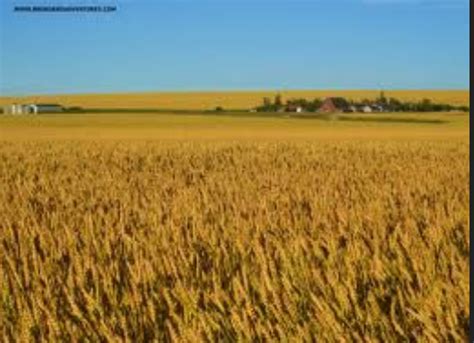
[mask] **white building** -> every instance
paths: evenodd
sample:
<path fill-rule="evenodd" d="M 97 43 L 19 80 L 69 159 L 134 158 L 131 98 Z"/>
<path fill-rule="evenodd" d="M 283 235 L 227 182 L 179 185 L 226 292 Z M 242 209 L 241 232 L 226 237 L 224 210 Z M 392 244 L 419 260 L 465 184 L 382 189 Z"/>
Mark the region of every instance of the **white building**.
<path fill-rule="evenodd" d="M 12 104 L 10 105 L 5 105 L 3 109 L 3 112 L 4 114 L 19 115 L 23 114 L 23 105 L 17 104 Z"/>
<path fill-rule="evenodd" d="M 379 105 L 373 105 L 372 108 L 373 111 L 376 112 L 385 112 L 385 110 L 383 106 Z"/>
<path fill-rule="evenodd" d="M 59 113 L 64 111 L 63 107 L 57 104 L 12 104 L 10 105 L 6 105 L 3 110 L 4 114 L 20 115 L 29 114 L 52 113 Z"/>
<path fill-rule="evenodd" d="M 367 113 L 372 113 L 373 111 L 371 106 L 367 105 L 366 105 L 362 107 L 362 112 Z"/>
<path fill-rule="evenodd" d="M 353 113 L 358 112 L 358 108 L 356 106 L 352 105 L 347 109 L 347 112 L 351 112 Z"/>

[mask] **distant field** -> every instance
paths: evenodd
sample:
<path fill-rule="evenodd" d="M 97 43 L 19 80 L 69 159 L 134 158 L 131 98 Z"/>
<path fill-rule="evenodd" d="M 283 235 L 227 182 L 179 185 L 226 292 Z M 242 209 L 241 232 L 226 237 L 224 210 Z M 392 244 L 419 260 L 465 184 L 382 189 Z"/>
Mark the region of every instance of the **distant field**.
<path fill-rule="evenodd" d="M 59 103 L 65 106 L 80 106 L 90 108 L 150 108 L 173 109 L 213 109 L 218 106 L 228 109 L 247 109 L 261 104 L 263 97 L 272 97 L 279 92 L 275 91 L 245 91 L 223 92 L 173 92 L 151 93 L 105 94 L 62 95 L 52 96 L 33 96 L 21 98 L 0 97 L 0 105 L 16 102 L 32 102 Z M 399 91 L 385 91 L 387 97 L 394 97 L 406 101 L 418 101 L 424 98 L 428 98 L 435 102 L 446 103 L 453 105 L 469 105 L 469 90 L 449 90 L 445 91 L 431 90 L 403 90 Z M 302 91 L 281 91 L 283 99 L 292 98 L 304 98 L 311 99 L 317 97 L 321 98 L 329 96 L 342 96 L 359 101 L 364 98 L 376 98 L 379 94 L 379 90 L 304 90 Z"/>
<path fill-rule="evenodd" d="M 391 140 L 440 139 L 467 139 L 469 135 L 469 114 L 464 113 L 382 114 L 365 115 L 361 114 L 342 115 L 339 120 L 328 120 L 279 117 L 273 114 L 259 116 L 245 113 L 211 115 L 142 114 L 125 113 L 112 114 L 69 114 L 14 117 L 0 115 L 0 140 L 33 140 L 64 139 L 96 140 L 100 139 L 115 140 L 282 140 L 340 140 L 357 139 L 370 140 L 374 139 Z"/>

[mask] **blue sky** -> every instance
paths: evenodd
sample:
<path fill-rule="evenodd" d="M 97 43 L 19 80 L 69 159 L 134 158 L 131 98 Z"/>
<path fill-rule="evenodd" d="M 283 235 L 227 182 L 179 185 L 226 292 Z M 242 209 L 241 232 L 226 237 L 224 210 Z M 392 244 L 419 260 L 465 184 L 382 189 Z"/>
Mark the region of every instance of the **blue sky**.
<path fill-rule="evenodd" d="M 11 95 L 59 93 L 158 91 L 170 90 L 297 89 L 469 89 L 469 0 L 239 0 L 0 0 L 0 95 Z M 13 4 L 55 4 L 115 4 L 119 7 L 117 12 L 106 14 L 13 13 Z"/>

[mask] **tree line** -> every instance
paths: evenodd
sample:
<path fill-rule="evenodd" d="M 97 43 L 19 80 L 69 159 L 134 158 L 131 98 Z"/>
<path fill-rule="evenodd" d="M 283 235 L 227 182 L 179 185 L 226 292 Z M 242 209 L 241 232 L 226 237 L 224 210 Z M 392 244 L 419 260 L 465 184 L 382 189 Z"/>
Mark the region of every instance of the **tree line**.
<path fill-rule="evenodd" d="M 469 106 L 458 106 L 442 103 L 436 103 L 431 100 L 426 98 L 416 102 L 403 101 L 393 97 L 386 97 L 384 92 L 381 92 L 379 96 L 375 99 L 363 99 L 359 101 L 343 98 L 345 97 L 332 97 L 332 101 L 337 109 L 347 112 L 361 111 L 368 106 L 376 111 L 389 112 L 439 112 L 456 111 L 469 112 Z M 284 102 L 281 95 L 277 94 L 273 100 L 268 97 L 264 97 L 261 105 L 254 109 L 260 112 L 269 112 L 292 111 L 299 107 L 303 112 L 317 112 L 323 103 L 322 98 L 315 98 L 311 100 L 300 98 L 292 98 Z"/>

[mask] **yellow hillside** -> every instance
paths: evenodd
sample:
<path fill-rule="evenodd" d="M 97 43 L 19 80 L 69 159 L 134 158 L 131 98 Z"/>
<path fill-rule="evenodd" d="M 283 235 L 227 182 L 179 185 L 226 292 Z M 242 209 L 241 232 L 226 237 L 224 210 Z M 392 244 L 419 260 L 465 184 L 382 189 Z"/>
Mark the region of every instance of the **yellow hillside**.
<path fill-rule="evenodd" d="M 263 97 L 272 97 L 279 91 L 233 91 L 231 92 L 174 92 L 95 94 L 56 95 L 17 97 L 0 97 L 0 105 L 16 102 L 36 102 L 59 103 L 65 106 L 80 106 L 90 108 L 149 108 L 172 109 L 212 109 L 217 106 L 221 106 L 227 109 L 236 109 L 249 108 L 260 104 Z M 386 97 L 394 97 L 406 101 L 411 100 L 416 101 L 424 98 L 428 98 L 436 102 L 447 103 L 454 105 L 469 105 L 469 90 L 451 90 L 447 91 L 433 90 L 401 91 L 385 91 Z M 350 99 L 358 100 L 364 98 L 375 98 L 380 94 L 378 90 L 305 90 L 301 91 L 283 91 L 279 93 L 285 98 L 301 97 L 309 99 L 317 97 L 321 98 L 329 96 L 343 96 Z"/>

